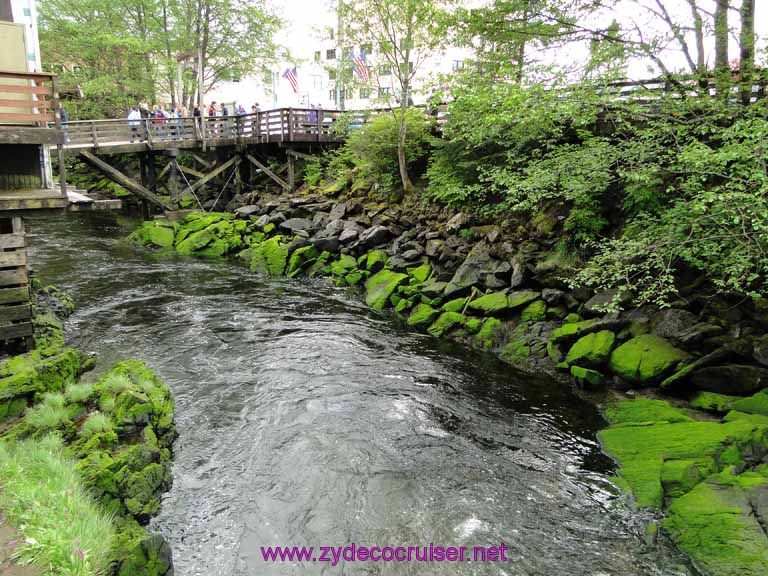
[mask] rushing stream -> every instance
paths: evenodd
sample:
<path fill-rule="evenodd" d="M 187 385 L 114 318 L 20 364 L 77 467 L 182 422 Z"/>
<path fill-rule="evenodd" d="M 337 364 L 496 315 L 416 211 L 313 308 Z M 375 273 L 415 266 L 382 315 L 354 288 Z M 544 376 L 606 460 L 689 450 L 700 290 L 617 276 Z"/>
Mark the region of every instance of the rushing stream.
<path fill-rule="evenodd" d="M 28 220 L 31 259 L 40 280 L 69 289 L 79 306 L 66 328 L 73 344 L 99 355 L 102 369 L 125 356 L 143 359 L 173 387 L 180 436 L 175 448 L 174 484 L 151 527 L 165 534 L 173 549 L 177 575 L 366 574 L 446 574 L 571 576 L 683 575 L 689 572 L 666 546 L 645 546 L 641 525 L 607 480 L 614 468 L 601 454 L 594 435 L 602 423 L 594 407 L 547 379 L 520 375 L 492 358 L 403 329 L 367 309 L 355 295 L 319 280 L 265 280 L 232 263 L 162 257 L 136 251 L 120 240 L 128 231 L 110 215 L 34 217 Z M 262 560 L 261 546 L 345 546 L 353 542 L 365 546 L 469 546 L 507 546 L 507 562 L 439 562 L 269 563 Z"/>

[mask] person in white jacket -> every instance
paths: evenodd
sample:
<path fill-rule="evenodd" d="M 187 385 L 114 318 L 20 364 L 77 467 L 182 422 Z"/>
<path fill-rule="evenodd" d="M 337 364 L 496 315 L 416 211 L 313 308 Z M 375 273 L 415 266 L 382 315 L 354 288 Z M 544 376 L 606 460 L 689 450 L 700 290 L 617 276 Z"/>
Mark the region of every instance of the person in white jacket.
<path fill-rule="evenodd" d="M 127 117 L 128 123 L 131 128 L 131 142 L 133 142 L 137 139 L 141 140 L 140 131 L 141 122 L 142 118 L 138 106 L 133 106 L 130 111 Z"/>

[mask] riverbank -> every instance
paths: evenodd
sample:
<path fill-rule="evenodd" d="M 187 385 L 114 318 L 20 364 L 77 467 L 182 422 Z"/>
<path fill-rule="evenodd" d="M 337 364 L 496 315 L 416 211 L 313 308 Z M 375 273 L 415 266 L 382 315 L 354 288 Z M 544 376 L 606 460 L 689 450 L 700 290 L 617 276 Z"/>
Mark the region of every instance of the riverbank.
<path fill-rule="evenodd" d="M 367 305 L 385 311 L 408 326 L 494 352 L 507 362 L 535 371 L 546 371 L 571 380 L 603 403 L 613 397 L 606 388 L 631 396 L 648 392 L 673 396 L 678 403 L 691 399 L 693 407 L 709 409 L 713 392 L 746 397 L 761 390 L 765 380 L 765 313 L 760 304 L 694 300 L 662 311 L 650 307 L 622 312 L 604 312 L 613 295 L 569 290 L 564 279 L 568 264 L 558 259 L 552 219 L 544 214 L 522 229 L 478 221 L 465 214 L 451 214 L 427 204 L 388 204 L 334 188 L 288 197 L 244 198 L 234 214 L 190 214 L 178 222 L 148 222 L 131 236 L 138 245 L 201 256 L 238 255 L 254 271 L 269 276 L 329 276 L 336 284 L 362 288 Z M 645 499 L 635 484 L 628 482 L 640 505 L 678 510 L 674 503 L 713 473 L 760 474 L 763 424 L 752 417 L 750 423 L 736 425 L 711 423 L 693 430 L 696 435 L 716 425 L 715 441 L 694 444 L 676 452 L 663 442 L 644 445 L 657 467 L 648 471 L 651 483 L 660 486 L 653 499 Z M 734 552 L 739 543 L 721 550 L 690 541 L 689 522 L 693 529 L 698 520 L 688 519 L 663 525 L 667 533 L 709 574 L 748 573 L 765 562 L 760 552 L 746 559 Z M 622 448 L 637 442 L 632 425 L 617 420 L 613 427 L 626 429 L 622 436 L 606 431 L 602 437 L 608 452 L 619 462 L 623 478 L 632 478 L 632 463 Z M 663 481 L 673 468 L 687 478 L 692 472 L 680 461 L 714 458 L 717 465 L 702 467 L 699 476 L 683 485 Z M 768 543 L 752 527 L 743 532 L 747 548 L 768 550 Z M 643 430 L 669 424 L 653 413 L 643 422 Z M 684 412 L 684 418 L 714 420 L 704 412 Z M 748 458 L 719 458 L 734 452 L 751 454 Z M 725 567 L 710 560 L 713 556 L 726 558 Z M 674 441 L 682 429 L 669 430 Z M 669 461 L 668 469 L 662 476 L 661 463 Z"/>
<path fill-rule="evenodd" d="M 175 435 L 173 401 L 169 388 L 145 364 L 131 359 L 120 363 L 96 378 L 85 374 L 95 367 L 95 361 L 65 344 L 62 320 L 73 308 L 72 300 L 60 291 L 49 287 L 35 290 L 35 350 L 3 360 L 0 366 L 0 509 L 9 524 L 19 531 L 7 561 L 20 565 L 38 566 L 38 573 L 98 574 L 170 576 L 173 572 L 170 550 L 162 537 L 148 533 L 144 526 L 159 510 L 161 494 L 169 488 L 171 480 L 171 451 Z"/>

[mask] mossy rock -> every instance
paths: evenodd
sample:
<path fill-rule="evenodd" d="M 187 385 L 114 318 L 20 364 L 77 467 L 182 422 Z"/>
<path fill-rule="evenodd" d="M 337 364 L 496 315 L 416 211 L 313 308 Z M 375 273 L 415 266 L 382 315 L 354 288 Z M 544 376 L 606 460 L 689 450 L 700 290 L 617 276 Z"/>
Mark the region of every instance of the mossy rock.
<path fill-rule="evenodd" d="M 405 274 L 386 269 L 382 269 L 366 281 L 366 304 L 377 310 L 382 310 L 385 306 L 389 298 L 395 291 L 400 284 L 409 277 Z"/>
<path fill-rule="evenodd" d="M 468 308 L 474 311 L 480 312 L 486 315 L 493 315 L 503 311 L 509 308 L 507 294 L 504 292 L 496 292 L 478 298 L 473 300 L 469 303 Z"/>
<path fill-rule="evenodd" d="M 359 284 L 364 280 L 368 278 L 370 273 L 366 271 L 362 270 L 355 270 L 345 275 L 345 281 L 347 285 L 351 286 L 355 286 Z"/>
<path fill-rule="evenodd" d="M 440 312 L 427 304 L 418 304 L 413 310 L 408 318 L 407 323 L 410 326 L 429 326 Z"/>
<path fill-rule="evenodd" d="M 711 458 L 700 458 L 698 459 L 690 459 L 668 460 L 663 463 L 661 471 L 661 480 L 664 493 L 667 498 L 677 498 L 687 493 L 708 476 L 714 472 L 716 467 L 714 460 Z"/>
<path fill-rule="evenodd" d="M 604 409 L 604 414 L 609 423 L 613 425 L 631 424 L 636 425 L 651 423 L 667 423 L 690 422 L 694 420 L 677 408 L 662 400 L 643 398 L 623 401 L 610 404 Z"/>
<path fill-rule="evenodd" d="M 586 387 L 591 387 L 595 388 L 600 387 L 604 384 L 604 375 L 598 371 L 574 365 L 570 367 L 570 373 L 577 382 L 579 384 Z"/>
<path fill-rule="evenodd" d="M 388 261 L 388 255 L 384 250 L 376 249 L 367 253 L 365 260 L 365 269 L 372 273 L 376 273 L 385 267 Z"/>
<path fill-rule="evenodd" d="M 443 312 L 432 325 L 428 328 L 428 332 L 434 336 L 441 337 L 458 325 L 462 325 L 465 320 L 465 316 L 456 312 Z"/>
<path fill-rule="evenodd" d="M 721 576 L 762 576 L 768 573 L 768 539 L 763 528 L 754 513 L 753 502 L 765 501 L 768 491 L 768 478 L 755 472 L 746 472 L 736 477 L 727 470 L 699 483 L 684 495 L 672 501 L 663 524 L 663 528 L 680 549 L 691 557 L 695 564 L 703 573 Z"/>
<path fill-rule="evenodd" d="M 580 338 L 570 349 L 566 357 L 566 363 L 587 367 L 598 367 L 607 362 L 610 356 L 616 337 L 612 331 L 606 330 L 598 332 L 594 332 Z"/>
<path fill-rule="evenodd" d="M 330 273 L 335 276 L 345 276 L 357 268 L 357 261 L 353 256 L 344 254 L 340 256 L 338 260 L 334 261 L 330 266 Z"/>
<path fill-rule="evenodd" d="M 113 556 L 115 563 L 115 575 L 120 576 L 169 576 L 173 570 L 172 555 L 171 548 L 161 535 L 148 533 L 145 529 L 134 520 L 129 518 L 117 518 L 115 522 L 116 536 L 113 545 Z"/>
<path fill-rule="evenodd" d="M 757 393 L 750 397 L 739 399 L 733 402 L 730 407 L 735 410 L 746 413 L 768 416 L 768 389 L 767 389 Z"/>
<path fill-rule="evenodd" d="M 731 422 L 740 420 L 748 422 L 756 426 L 764 427 L 768 427 L 768 416 L 757 414 L 746 413 L 735 410 L 732 410 L 727 413 L 723 419 L 726 422 Z"/>
<path fill-rule="evenodd" d="M 491 317 L 484 320 L 481 328 L 474 338 L 474 341 L 477 346 L 485 350 L 491 350 L 500 342 L 503 331 L 503 324 L 499 319 Z"/>
<path fill-rule="evenodd" d="M 278 277 L 283 275 L 286 268 L 289 252 L 288 245 L 282 243 L 282 236 L 275 236 L 258 245 L 253 248 L 252 256 L 250 264 L 251 271 L 256 272 L 272 277 Z"/>
<path fill-rule="evenodd" d="M 539 292 L 523 290 L 525 291 L 517 291 L 509 294 L 507 300 L 508 302 L 507 307 L 512 310 L 524 307 L 538 299 L 541 295 Z"/>
<path fill-rule="evenodd" d="M 689 403 L 689 407 L 715 413 L 727 413 L 731 408 L 733 403 L 741 399 L 742 397 L 725 395 L 706 391 L 701 391 Z"/>
<path fill-rule="evenodd" d="M 456 312 L 463 312 L 469 299 L 470 298 L 465 297 L 463 298 L 458 298 L 451 300 L 447 302 L 442 305 L 441 310 L 445 311 Z"/>
<path fill-rule="evenodd" d="M 465 322 L 465 327 L 467 331 L 471 334 L 476 334 L 482 329 L 483 325 L 483 320 L 479 318 L 468 318 Z"/>
<path fill-rule="evenodd" d="M 523 339 L 515 339 L 502 347 L 499 355 L 503 361 L 514 365 L 526 363 L 531 354 L 531 349 L 527 342 Z"/>
<path fill-rule="evenodd" d="M 568 316 L 563 324 L 552 332 L 551 337 L 551 341 L 554 343 L 558 343 L 574 339 L 580 334 L 591 327 L 598 320 L 592 319 L 575 322 L 568 322 Z"/>
<path fill-rule="evenodd" d="M 540 300 L 536 300 L 524 308 L 521 313 L 520 320 L 522 322 L 538 322 L 546 320 L 547 307 L 544 301 Z"/>
<path fill-rule="evenodd" d="M 610 367 L 612 371 L 628 382 L 643 384 L 650 384 L 659 382 L 667 375 L 675 370 L 678 365 L 690 357 L 687 353 L 675 347 L 665 339 L 651 334 L 646 334 L 635 337 L 614 350 L 610 358 Z"/>
<path fill-rule="evenodd" d="M 411 277 L 413 282 L 418 284 L 422 284 L 428 280 L 432 273 L 432 268 L 429 262 L 425 262 L 418 267 L 410 268 L 407 271 Z"/>
<path fill-rule="evenodd" d="M 162 249 L 169 249 L 173 247 L 175 239 L 175 225 L 168 223 L 162 223 L 158 221 L 144 221 L 140 227 L 128 236 L 128 240 L 139 246 Z"/>
<path fill-rule="evenodd" d="M 311 245 L 296 249 L 291 254 L 286 269 L 286 275 L 293 278 L 304 272 L 309 265 L 316 260 L 319 255 L 318 249 Z"/>

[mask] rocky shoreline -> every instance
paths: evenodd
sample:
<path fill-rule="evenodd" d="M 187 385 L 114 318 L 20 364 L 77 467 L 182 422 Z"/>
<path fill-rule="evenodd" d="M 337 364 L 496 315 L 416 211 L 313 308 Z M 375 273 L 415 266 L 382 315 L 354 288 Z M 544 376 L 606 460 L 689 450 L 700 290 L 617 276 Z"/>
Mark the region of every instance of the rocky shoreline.
<path fill-rule="evenodd" d="M 599 435 L 605 449 L 620 465 L 618 484 L 632 491 L 639 506 L 668 511 L 663 529 L 705 574 L 764 574 L 768 568 L 768 392 L 761 392 L 768 384 L 768 306 L 764 301 L 731 303 L 723 299 L 697 296 L 700 280 L 670 309 L 648 307 L 606 313 L 616 299 L 611 292 L 594 294 L 567 286 L 569 268 L 556 251 L 558 218 L 544 213 L 529 223 L 491 223 L 419 202 L 384 203 L 334 185 L 323 190 L 304 190 L 291 197 L 254 194 L 234 200 L 228 213 L 189 212 L 176 221 L 157 220 L 146 222 L 129 237 L 136 245 L 201 257 L 237 256 L 253 271 L 271 277 L 324 276 L 341 286 L 358 287 L 370 307 L 386 312 L 408 326 L 497 354 L 503 360 L 522 369 L 548 372 L 564 383 L 568 380 L 604 404 L 609 427 Z M 728 515 L 728 539 L 722 535 L 723 513 Z M 670 402 L 639 397 L 644 395 L 669 397 Z"/>
<path fill-rule="evenodd" d="M 0 440 L 12 445 L 17 442 L 44 442 L 53 435 L 63 446 L 63 456 L 73 462 L 83 485 L 111 520 L 114 535 L 110 547 L 110 574 L 122 576 L 173 576 L 173 566 L 170 548 L 161 535 L 149 533 L 144 526 L 159 511 L 161 495 L 171 486 L 172 445 L 176 437 L 173 399 L 169 387 L 139 360 L 126 360 L 100 375 L 97 380 L 79 377 L 96 366 L 94 360 L 79 350 L 65 346 L 62 319 L 74 309 L 71 299 L 57 289 L 47 287 L 35 290 L 35 334 L 37 345 L 31 352 L 11 357 L 0 363 Z"/>

